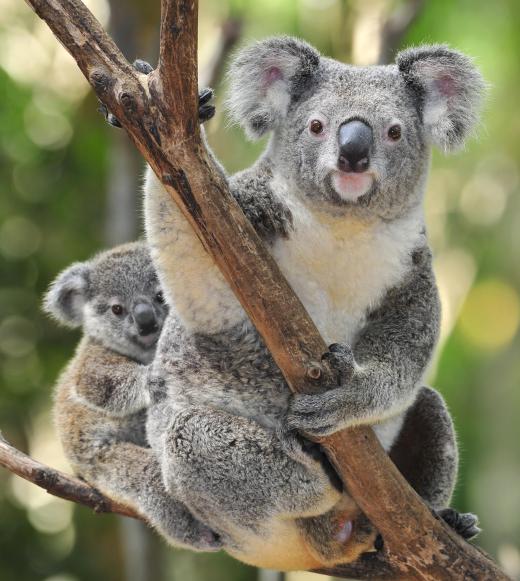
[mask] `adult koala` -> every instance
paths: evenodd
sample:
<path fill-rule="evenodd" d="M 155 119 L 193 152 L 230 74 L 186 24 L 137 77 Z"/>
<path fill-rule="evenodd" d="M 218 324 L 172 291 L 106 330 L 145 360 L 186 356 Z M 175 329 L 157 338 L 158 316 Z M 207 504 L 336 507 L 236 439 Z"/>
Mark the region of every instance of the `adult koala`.
<path fill-rule="evenodd" d="M 265 242 L 327 342 L 332 344 L 326 355 L 342 380 L 322 394 L 291 396 L 280 372 L 220 272 L 155 176 L 149 171 L 145 188 L 146 232 L 163 289 L 173 311 L 162 333 L 154 365 L 157 378 L 156 399 L 165 393 L 165 400 L 151 408 L 148 425 L 149 442 L 160 455 L 167 487 L 203 522 L 219 533 L 228 552 L 249 563 L 280 569 L 309 568 L 354 559 L 373 542 L 374 536 L 347 495 L 335 487 L 319 454 L 309 453 L 294 434 L 296 430 L 320 436 L 357 424 L 371 424 L 386 450 L 403 459 L 411 441 L 421 442 L 415 462 L 402 462 L 403 472 L 433 509 L 443 509 L 449 501 L 456 473 L 457 453 L 451 421 L 438 393 L 420 386 L 438 336 L 440 306 L 425 232 L 422 203 L 432 143 L 447 151 L 461 146 L 476 122 L 484 82 L 469 58 L 444 46 L 426 46 L 399 53 L 395 66 L 353 67 L 324 57 L 304 42 L 282 36 L 257 43 L 239 53 L 230 69 L 230 113 L 252 139 L 273 132 L 264 153 L 252 167 L 229 178 L 230 189 Z M 474 516 L 466 515 L 454 523 L 467 537 L 476 532 Z"/>

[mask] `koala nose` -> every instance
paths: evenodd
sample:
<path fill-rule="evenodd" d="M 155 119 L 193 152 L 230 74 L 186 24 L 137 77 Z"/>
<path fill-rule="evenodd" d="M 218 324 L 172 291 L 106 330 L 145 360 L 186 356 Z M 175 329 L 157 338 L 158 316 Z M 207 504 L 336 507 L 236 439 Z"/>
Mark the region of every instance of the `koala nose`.
<path fill-rule="evenodd" d="M 139 335 L 144 336 L 156 331 L 158 327 L 154 311 L 151 305 L 144 303 L 137 303 L 134 308 L 133 313 L 136 324 L 138 328 Z"/>
<path fill-rule="evenodd" d="M 339 153 L 338 166 L 341 171 L 348 172 L 362 173 L 368 169 L 370 149 L 373 141 L 372 129 L 365 123 L 359 120 L 352 120 L 341 125 L 339 129 L 339 145 L 340 149 Z"/>

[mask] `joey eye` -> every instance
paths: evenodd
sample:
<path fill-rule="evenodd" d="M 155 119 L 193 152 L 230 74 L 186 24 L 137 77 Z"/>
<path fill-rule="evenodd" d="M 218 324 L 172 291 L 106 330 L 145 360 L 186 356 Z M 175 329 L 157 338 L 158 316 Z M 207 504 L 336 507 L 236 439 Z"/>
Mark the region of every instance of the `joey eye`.
<path fill-rule="evenodd" d="M 123 313 L 123 308 L 122 306 L 118 304 L 113 304 L 115 305 L 112 305 L 111 309 L 114 314 L 119 316 L 120 315 Z"/>
<path fill-rule="evenodd" d="M 401 137 L 402 132 L 401 130 L 401 126 L 397 124 L 393 125 L 389 128 L 387 133 L 390 140 L 394 141 L 398 141 Z"/>
<path fill-rule="evenodd" d="M 155 300 L 160 303 L 164 303 L 164 296 L 162 291 L 158 291 L 156 295 L 155 296 Z"/>
<path fill-rule="evenodd" d="M 312 134 L 318 135 L 322 133 L 323 131 L 323 126 L 322 122 L 316 119 L 315 119 L 310 122 L 309 128 Z"/>

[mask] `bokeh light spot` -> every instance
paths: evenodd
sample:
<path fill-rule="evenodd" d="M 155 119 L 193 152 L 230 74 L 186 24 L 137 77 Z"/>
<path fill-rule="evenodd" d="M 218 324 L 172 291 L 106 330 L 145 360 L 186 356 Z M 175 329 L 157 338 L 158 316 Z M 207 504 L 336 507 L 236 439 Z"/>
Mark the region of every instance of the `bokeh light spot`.
<path fill-rule="evenodd" d="M 477 175 L 467 183 L 462 192 L 460 200 L 460 209 L 466 219 L 473 224 L 483 226 L 489 226 L 498 222 L 502 216 L 506 207 L 507 197 L 506 191 L 500 182 L 487 175 L 482 173 Z"/>
<path fill-rule="evenodd" d="M 34 324 L 29 320 L 25 318 L 17 316 L 10 316 L 3 320 L 0 325 L 0 352 L 8 356 L 15 357 L 23 357 L 29 354 L 34 348 L 37 334 Z"/>
<path fill-rule="evenodd" d="M 22 216 L 10 216 L 0 227 L 0 251 L 6 258 L 15 259 L 25 259 L 35 252 L 39 248 L 41 241 L 41 236 L 40 229 L 30 220 Z"/>
<path fill-rule="evenodd" d="M 503 347 L 510 343 L 518 330 L 520 314 L 520 303 L 517 291 L 508 284 L 502 281 L 492 279 L 480 283 L 471 290 L 462 309 L 459 321 L 459 328 L 468 341 L 481 349 L 495 350 Z"/>

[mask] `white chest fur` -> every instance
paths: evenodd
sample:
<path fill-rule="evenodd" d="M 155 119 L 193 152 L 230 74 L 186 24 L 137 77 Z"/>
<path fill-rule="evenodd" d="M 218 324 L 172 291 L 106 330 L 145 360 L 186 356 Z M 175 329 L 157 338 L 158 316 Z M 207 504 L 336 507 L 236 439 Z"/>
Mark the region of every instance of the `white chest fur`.
<path fill-rule="evenodd" d="M 335 216 L 312 208 L 285 190 L 283 194 L 284 202 L 289 204 L 293 215 L 294 229 L 289 238 L 277 241 L 273 249 L 273 254 L 285 275 L 303 303 L 327 343 L 340 342 L 351 342 L 364 322 L 367 310 L 378 305 L 387 290 L 401 281 L 410 267 L 412 251 L 418 242 L 423 224 L 420 214 L 386 223 L 378 219 L 363 220 L 349 216 Z"/>

